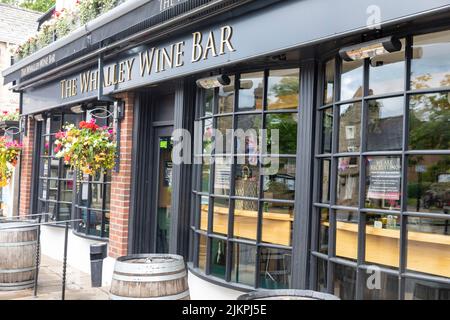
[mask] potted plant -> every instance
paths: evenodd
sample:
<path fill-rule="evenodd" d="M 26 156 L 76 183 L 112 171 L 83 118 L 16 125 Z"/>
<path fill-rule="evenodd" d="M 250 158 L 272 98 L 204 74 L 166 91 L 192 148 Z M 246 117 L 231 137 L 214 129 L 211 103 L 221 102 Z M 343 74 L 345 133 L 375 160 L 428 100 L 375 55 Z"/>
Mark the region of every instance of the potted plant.
<path fill-rule="evenodd" d="M 0 187 L 4 187 L 8 185 L 12 176 L 14 168 L 18 162 L 18 158 L 22 149 L 22 145 L 16 141 L 7 141 L 5 137 L 0 137 Z"/>
<path fill-rule="evenodd" d="M 76 169 L 80 175 L 85 174 L 94 175 L 99 172 L 114 168 L 115 163 L 116 149 L 113 132 L 108 126 L 101 127 L 96 124 L 94 118 L 88 122 L 81 121 L 78 127 L 73 124 L 66 124 L 61 131 L 56 134 L 55 146 L 54 150 L 57 158 L 63 158 L 65 163 L 71 167 L 71 169 Z"/>

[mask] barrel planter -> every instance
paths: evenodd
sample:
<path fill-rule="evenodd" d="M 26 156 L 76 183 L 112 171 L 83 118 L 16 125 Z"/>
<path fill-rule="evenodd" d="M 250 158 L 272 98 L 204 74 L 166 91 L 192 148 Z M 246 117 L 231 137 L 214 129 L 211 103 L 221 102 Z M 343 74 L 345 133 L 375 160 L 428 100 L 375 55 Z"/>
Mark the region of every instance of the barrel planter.
<path fill-rule="evenodd" d="M 38 226 L 23 227 L 33 221 L 0 221 L 0 291 L 19 290 L 33 287 L 36 264 L 36 251 L 38 232 Z M 9 229 L 17 226 L 18 228 Z"/>
<path fill-rule="evenodd" d="M 315 291 L 309 290 L 285 289 L 279 290 L 261 290 L 255 291 L 239 296 L 237 300 L 340 300 L 339 298 L 333 295 Z"/>
<path fill-rule="evenodd" d="M 110 290 L 110 299 L 115 300 L 190 300 L 187 276 L 187 272 L 183 257 L 178 255 L 162 254 L 146 254 L 121 257 L 116 260 Z"/>

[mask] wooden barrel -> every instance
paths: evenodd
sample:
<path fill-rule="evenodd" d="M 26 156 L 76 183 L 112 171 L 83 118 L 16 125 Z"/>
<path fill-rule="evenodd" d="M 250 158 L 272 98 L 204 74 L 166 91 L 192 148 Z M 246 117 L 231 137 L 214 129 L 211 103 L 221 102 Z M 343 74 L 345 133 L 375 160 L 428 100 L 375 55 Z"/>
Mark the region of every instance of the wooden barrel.
<path fill-rule="evenodd" d="M 33 287 L 36 263 L 36 258 L 35 260 L 38 232 L 38 226 L 21 227 L 33 221 L 0 221 L 0 291 L 19 290 Z M 19 228 L 9 229 L 16 226 Z"/>
<path fill-rule="evenodd" d="M 114 300 L 190 300 L 186 268 L 183 257 L 178 255 L 162 254 L 146 254 L 121 257 L 116 260 L 110 291 L 110 298 Z"/>

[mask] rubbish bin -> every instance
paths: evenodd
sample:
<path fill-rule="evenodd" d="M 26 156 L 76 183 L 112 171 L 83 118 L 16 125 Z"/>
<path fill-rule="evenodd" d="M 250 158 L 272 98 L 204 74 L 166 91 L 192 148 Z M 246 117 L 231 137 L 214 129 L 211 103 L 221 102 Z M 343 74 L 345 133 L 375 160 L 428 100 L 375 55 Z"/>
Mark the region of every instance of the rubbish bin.
<path fill-rule="evenodd" d="M 102 287 L 102 278 L 103 260 L 107 255 L 107 243 L 100 243 L 98 244 L 92 244 L 90 247 L 91 272 L 91 287 Z"/>
<path fill-rule="evenodd" d="M 253 291 L 249 293 L 239 296 L 236 300 L 340 300 L 339 298 L 333 295 L 315 291 L 309 290 L 285 289 L 279 290 L 261 290 Z"/>

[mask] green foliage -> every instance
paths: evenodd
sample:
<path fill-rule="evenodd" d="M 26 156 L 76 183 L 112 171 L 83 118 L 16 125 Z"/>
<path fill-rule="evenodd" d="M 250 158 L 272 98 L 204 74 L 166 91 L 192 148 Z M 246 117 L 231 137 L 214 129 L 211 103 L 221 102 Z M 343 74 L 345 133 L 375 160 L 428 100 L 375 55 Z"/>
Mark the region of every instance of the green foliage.
<path fill-rule="evenodd" d="M 49 10 L 52 6 L 54 6 L 56 1 L 54 0 L 25 0 L 19 5 L 23 8 L 27 9 L 41 12 L 45 12 Z"/>

